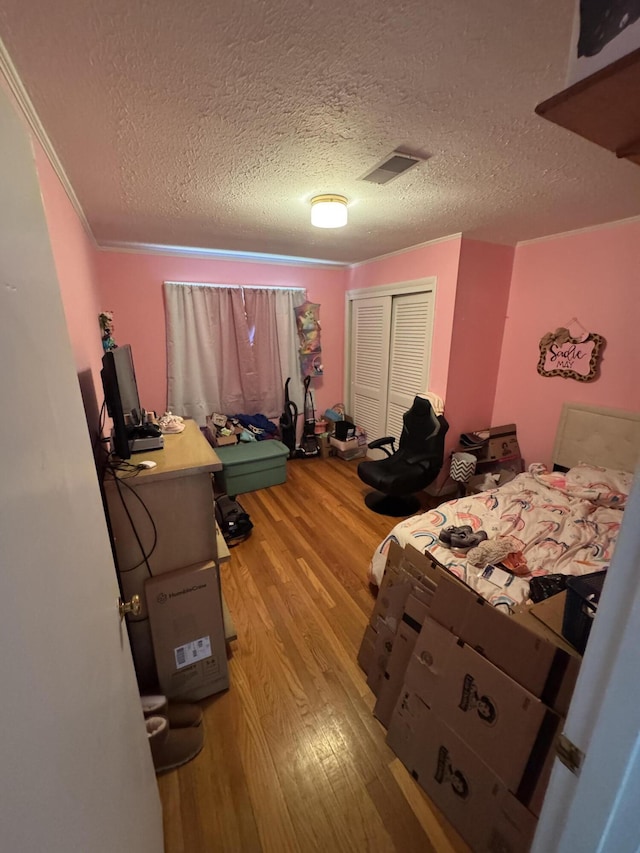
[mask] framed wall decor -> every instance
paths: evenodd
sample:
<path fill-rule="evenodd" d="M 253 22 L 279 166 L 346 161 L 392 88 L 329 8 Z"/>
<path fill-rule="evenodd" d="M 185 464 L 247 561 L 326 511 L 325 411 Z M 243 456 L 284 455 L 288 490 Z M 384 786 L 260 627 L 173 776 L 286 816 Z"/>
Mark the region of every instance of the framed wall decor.
<path fill-rule="evenodd" d="M 537 369 L 539 374 L 546 377 L 558 376 L 584 382 L 592 381 L 597 378 L 603 348 L 606 341 L 601 335 L 586 331 L 574 318 L 568 328 L 563 326 L 543 336 L 539 343 L 540 354 Z"/>

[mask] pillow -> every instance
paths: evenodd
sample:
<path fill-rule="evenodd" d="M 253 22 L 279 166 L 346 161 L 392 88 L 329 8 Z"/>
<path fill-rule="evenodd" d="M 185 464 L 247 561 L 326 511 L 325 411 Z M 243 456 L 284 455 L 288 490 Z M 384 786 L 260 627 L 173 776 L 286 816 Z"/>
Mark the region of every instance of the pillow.
<path fill-rule="evenodd" d="M 616 508 L 623 508 L 630 493 L 633 477 L 631 473 L 606 468 L 579 462 L 579 465 L 570 469 L 566 475 L 566 481 L 567 489 L 571 492 L 579 492 L 586 498 L 597 505 Z"/>

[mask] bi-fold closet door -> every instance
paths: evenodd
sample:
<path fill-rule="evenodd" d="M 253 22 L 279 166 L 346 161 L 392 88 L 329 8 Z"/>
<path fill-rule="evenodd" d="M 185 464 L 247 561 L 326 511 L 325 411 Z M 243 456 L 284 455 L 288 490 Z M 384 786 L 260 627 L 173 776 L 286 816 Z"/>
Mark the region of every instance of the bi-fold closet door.
<path fill-rule="evenodd" d="M 416 393 L 428 391 L 433 319 L 434 292 L 431 288 L 406 294 L 373 296 L 366 298 L 354 298 L 351 302 L 351 350 L 350 354 L 351 406 L 356 423 L 367 431 L 368 441 L 390 434 L 399 439 L 402 428 L 402 416 L 410 406 Z"/>

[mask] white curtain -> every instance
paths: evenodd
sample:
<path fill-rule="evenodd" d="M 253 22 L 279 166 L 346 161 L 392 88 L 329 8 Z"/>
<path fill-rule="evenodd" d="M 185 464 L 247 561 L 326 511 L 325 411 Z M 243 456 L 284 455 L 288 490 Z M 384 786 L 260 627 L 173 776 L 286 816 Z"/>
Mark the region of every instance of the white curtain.
<path fill-rule="evenodd" d="M 280 409 L 282 409 L 284 383 L 290 376 L 289 396 L 297 406 L 300 413 L 303 413 L 303 403 L 304 391 L 299 352 L 299 341 L 294 309 L 307 301 L 306 290 L 280 289 L 275 291 L 277 337 L 281 368 L 281 400 Z"/>
<path fill-rule="evenodd" d="M 297 403 L 301 398 L 302 386 L 297 348 L 297 338 L 294 308 L 306 300 L 306 291 L 299 289 L 245 288 L 164 282 L 167 326 L 168 408 L 174 413 L 193 418 L 203 426 L 207 415 L 214 411 L 231 415 L 260 413 L 275 418 L 283 409 L 284 381 L 291 375 L 290 394 Z"/>

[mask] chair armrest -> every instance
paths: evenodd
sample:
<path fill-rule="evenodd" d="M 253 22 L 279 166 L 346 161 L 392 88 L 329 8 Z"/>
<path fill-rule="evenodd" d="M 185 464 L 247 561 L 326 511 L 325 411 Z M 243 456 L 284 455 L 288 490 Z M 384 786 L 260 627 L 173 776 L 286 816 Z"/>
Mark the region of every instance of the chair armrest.
<path fill-rule="evenodd" d="M 394 447 L 395 438 L 391 436 L 380 438 L 371 442 L 367 445 L 369 449 L 382 449 L 389 457 L 395 452 L 395 445 Z M 391 445 L 392 450 L 390 453 L 385 445 Z"/>

